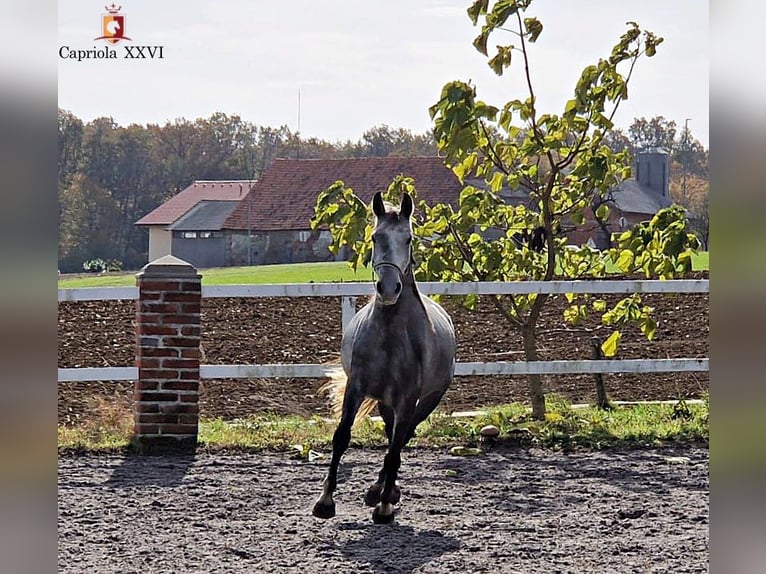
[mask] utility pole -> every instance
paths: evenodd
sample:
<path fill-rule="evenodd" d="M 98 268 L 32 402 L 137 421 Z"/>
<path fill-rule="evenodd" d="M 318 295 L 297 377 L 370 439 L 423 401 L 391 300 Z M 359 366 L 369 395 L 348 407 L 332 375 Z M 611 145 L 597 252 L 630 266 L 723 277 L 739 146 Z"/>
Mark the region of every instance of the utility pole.
<path fill-rule="evenodd" d="M 296 136 L 297 140 L 296 153 L 296 159 L 300 159 L 300 146 L 301 112 L 301 95 L 300 88 L 298 88 L 297 95 L 297 129 Z"/>
<path fill-rule="evenodd" d="M 685 152 L 683 156 L 683 165 L 682 188 L 682 205 L 685 209 L 687 203 L 686 190 L 686 181 L 688 157 L 688 123 L 691 118 L 686 118 L 685 121 L 683 139 L 684 137 L 683 146 L 683 151 Z"/>

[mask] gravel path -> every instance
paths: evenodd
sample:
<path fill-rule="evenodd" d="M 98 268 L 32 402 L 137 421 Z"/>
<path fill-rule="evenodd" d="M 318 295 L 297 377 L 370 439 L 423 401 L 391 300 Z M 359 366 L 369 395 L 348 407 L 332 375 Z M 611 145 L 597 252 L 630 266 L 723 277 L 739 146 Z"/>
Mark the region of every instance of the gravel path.
<path fill-rule="evenodd" d="M 435 573 L 674 572 L 708 572 L 708 449 L 695 447 L 675 448 L 566 454 L 539 450 L 497 449 L 481 457 L 450 457 L 445 450 L 408 449 L 404 453 L 401 478 L 402 501 L 395 525 L 374 525 L 361 499 L 382 463 L 383 450 L 353 449 L 345 455 L 336 500 L 338 516 L 326 522 L 309 515 L 326 469 L 327 457 L 308 464 L 284 454 L 259 454 L 240 452 L 199 453 L 193 457 L 125 457 L 121 455 L 61 455 L 59 462 L 59 573 L 234 573 Z"/>

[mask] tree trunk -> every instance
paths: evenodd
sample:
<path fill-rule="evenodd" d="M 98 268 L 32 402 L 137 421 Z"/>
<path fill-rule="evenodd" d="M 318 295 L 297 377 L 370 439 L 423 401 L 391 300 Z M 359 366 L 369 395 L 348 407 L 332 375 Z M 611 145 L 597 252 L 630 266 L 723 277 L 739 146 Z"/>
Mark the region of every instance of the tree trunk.
<path fill-rule="evenodd" d="M 600 373 L 594 373 L 594 379 L 596 387 L 597 403 L 598 408 L 606 410 L 612 410 L 613 408 L 609 400 L 606 390 L 602 374 Z M 598 337 L 592 337 L 590 341 L 592 358 L 594 360 L 602 360 L 603 358 L 600 347 L 601 343 Z"/>
<path fill-rule="evenodd" d="M 544 420 L 546 412 L 545 397 L 542 388 L 542 377 L 538 374 L 529 374 L 527 377 L 530 393 L 530 398 L 532 406 L 532 415 L 534 419 L 540 420 Z M 526 327 L 522 332 L 525 357 L 526 361 L 537 361 L 538 359 L 536 344 L 536 334 L 533 327 Z"/>

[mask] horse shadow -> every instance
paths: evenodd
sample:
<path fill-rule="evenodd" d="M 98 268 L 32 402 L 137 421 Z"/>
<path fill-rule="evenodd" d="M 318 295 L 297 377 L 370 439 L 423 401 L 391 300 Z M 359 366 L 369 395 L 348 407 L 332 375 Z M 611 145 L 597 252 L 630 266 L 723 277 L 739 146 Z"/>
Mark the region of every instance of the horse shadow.
<path fill-rule="evenodd" d="M 138 486 L 148 486 L 171 487 L 179 485 L 195 462 L 195 453 L 180 453 L 171 455 L 159 456 L 150 456 L 135 454 L 127 454 L 105 483 L 118 488 L 130 488 Z"/>
<path fill-rule="evenodd" d="M 361 531 L 361 535 L 345 542 L 337 544 L 339 552 L 349 561 L 368 563 L 376 574 L 396 572 L 403 574 L 410 574 L 420 567 L 443 555 L 460 550 L 461 544 L 459 540 L 435 530 L 424 530 L 405 525 L 381 525 L 346 522 L 338 525 L 339 530 L 352 530 Z"/>

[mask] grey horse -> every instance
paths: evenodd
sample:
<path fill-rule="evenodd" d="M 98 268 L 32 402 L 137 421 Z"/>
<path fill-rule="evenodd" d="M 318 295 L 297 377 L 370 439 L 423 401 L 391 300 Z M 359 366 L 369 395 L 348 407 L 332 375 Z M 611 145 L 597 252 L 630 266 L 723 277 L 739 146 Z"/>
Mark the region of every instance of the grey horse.
<path fill-rule="evenodd" d="M 372 204 L 376 224 L 372 236 L 373 245 L 372 264 L 376 277 L 374 297 L 353 318 L 344 331 L 341 346 L 341 359 L 345 377 L 334 387 L 340 412 L 340 421 L 333 437 L 333 450 L 329 471 L 323 485 L 323 491 L 313 507 L 313 515 L 326 519 L 336 515 L 333 494 L 337 485 L 337 473 L 341 457 L 349 445 L 352 426 L 360 408 L 368 413 L 377 402 L 389 444 L 380 475 L 365 495 L 365 504 L 375 507 L 372 515 L 374 523 L 391 523 L 394 519 L 394 505 L 399 502 L 400 492 L 396 482 L 401 460 L 401 450 L 414 435 L 416 427 L 434 410 L 453 379 L 456 344 L 453 324 L 445 310 L 431 299 L 420 294 L 413 273 L 411 217 L 414 203 L 408 194 L 403 194 L 399 208 L 383 202 L 381 194 L 376 192 Z"/>

